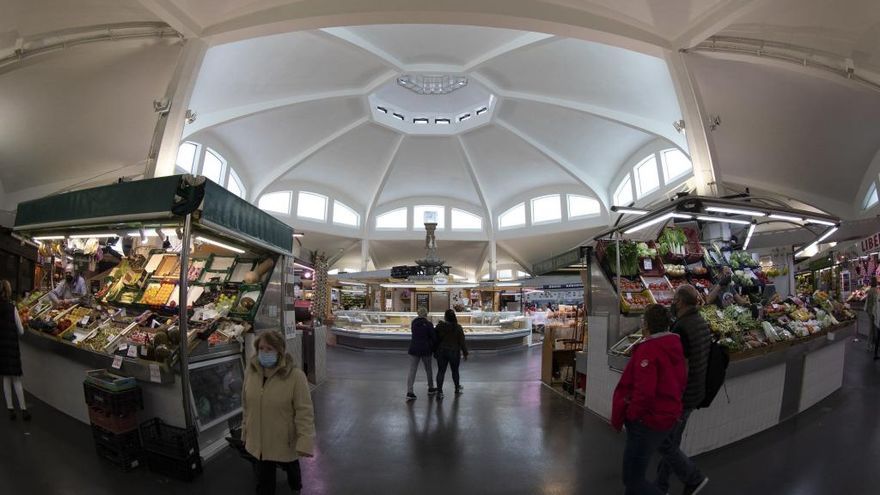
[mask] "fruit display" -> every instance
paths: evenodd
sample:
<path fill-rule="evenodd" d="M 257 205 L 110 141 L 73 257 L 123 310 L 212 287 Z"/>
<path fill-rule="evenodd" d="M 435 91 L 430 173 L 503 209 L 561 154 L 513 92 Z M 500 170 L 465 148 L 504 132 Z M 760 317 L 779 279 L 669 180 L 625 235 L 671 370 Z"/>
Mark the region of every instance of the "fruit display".
<path fill-rule="evenodd" d="M 619 289 L 622 292 L 640 292 L 644 290 L 644 287 L 640 280 L 637 279 L 633 280 L 621 277 L 619 283 L 620 284 Z"/>
<path fill-rule="evenodd" d="M 621 297 L 621 311 L 625 313 L 643 312 L 647 306 L 655 302 L 650 292 L 646 290 L 640 293 L 624 293 Z"/>
<path fill-rule="evenodd" d="M 698 289 L 707 290 L 711 289 L 713 285 L 708 278 L 696 277 L 691 277 L 691 284 Z"/>
<path fill-rule="evenodd" d="M 688 266 L 688 270 L 691 275 L 702 277 L 708 275 L 708 269 L 700 263 L 696 265 Z"/>
<path fill-rule="evenodd" d="M 665 277 L 643 277 L 642 279 L 647 288 L 652 292 L 657 291 L 671 291 L 671 285 Z"/>
<path fill-rule="evenodd" d="M 672 277 L 684 277 L 686 274 L 686 269 L 685 265 L 671 264 L 665 264 L 666 275 Z"/>
<path fill-rule="evenodd" d="M 233 307 L 237 299 L 237 294 L 221 293 L 218 297 L 214 304 L 217 311 L 222 313 L 226 312 L 228 313 Z"/>
<path fill-rule="evenodd" d="M 171 296 L 176 286 L 174 283 L 163 282 L 163 283 L 154 282 L 148 284 L 140 300 L 141 303 L 152 306 L 162 306 L 166 304 Z"/>
<path fill-rule="evenodd" d="M 176 255 L 164 255 L 162 258 L 160 263 L 153 274 L 153 277 L 160 278 L 179 278 L 180 264 L 180 257 Z"/>
<path fill-rule="evenodd" d="M 191 260 L 188 269 L 188 281 L 193 282 L 198 280 L 201 276 L 207 264 L 207 260 L 201 259 L 203 260 Z"/>

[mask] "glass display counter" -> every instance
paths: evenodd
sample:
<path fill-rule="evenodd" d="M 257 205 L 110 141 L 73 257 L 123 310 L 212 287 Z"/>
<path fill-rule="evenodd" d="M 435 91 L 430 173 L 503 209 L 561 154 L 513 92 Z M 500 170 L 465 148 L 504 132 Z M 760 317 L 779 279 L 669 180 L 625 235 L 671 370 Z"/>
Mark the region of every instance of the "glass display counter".
<path fill-rule="evenodd" d="M 417 313 L 405 312 L 377 312 L 350 310 L 336 312 L 333 332 L 339 345 L 360 349 L 407 349 L 411 336 L 410 326 Z M 526 344 L 531 334 L 531 323 L 529 318 L 518 312 L 463 312 L 457 314 L 458 320 L 464 331 L 469 349 L 480 350 L 494 350 L 515 347 Z M 428 313 L 428 319 L 435 325 L 443 319 L 443 313 Z"/>

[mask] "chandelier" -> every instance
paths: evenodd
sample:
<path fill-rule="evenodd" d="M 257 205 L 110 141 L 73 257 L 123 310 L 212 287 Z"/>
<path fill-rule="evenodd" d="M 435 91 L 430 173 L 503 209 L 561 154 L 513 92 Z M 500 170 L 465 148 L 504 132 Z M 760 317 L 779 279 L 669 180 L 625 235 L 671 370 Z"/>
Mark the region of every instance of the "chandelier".
<path fill-rule="evenodd" d="M 444 95 L 467 86 L 468 81 L 467 77 L 462 75 L 413 75 L 405 74 L 397 77 L 397 83 L 401 86 L 414 92 L 421 95 Z"/>

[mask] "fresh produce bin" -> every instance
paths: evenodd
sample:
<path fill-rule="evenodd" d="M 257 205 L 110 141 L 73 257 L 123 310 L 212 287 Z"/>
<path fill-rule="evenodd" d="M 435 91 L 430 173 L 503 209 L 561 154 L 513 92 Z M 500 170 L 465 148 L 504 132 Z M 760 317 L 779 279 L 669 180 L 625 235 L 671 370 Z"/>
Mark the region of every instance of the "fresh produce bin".
<path fill-rule="evenodd" d="M 105 390 L 86 381 L 83 383 L 86 405 L 99 407 L 113 415 L 124 415 L 133 413 L 139 410 L 143 409 L 143 398 L 141 389 L 139 387 L 119 392 L 114 392 Z"/>
<path fill-rule="evenodd" d="M 86 382 L 110 392 L 120 392 L 134 388 L 138 385 L 135 378 L 129 377 L 124 377 L 102 369 L 100 370 L 94 370 L 86 372 L 87 377 Z"/>
<path fill-rule="evenodd" d="M 110 432 L 120 434 L 130 432 L 138 429 L 138 420 L 135 413 L 131 413 L 124 415 L 115 415 L 107 412 L 99 407 L 89 406 L 89 419 L 92 424 Z"/>

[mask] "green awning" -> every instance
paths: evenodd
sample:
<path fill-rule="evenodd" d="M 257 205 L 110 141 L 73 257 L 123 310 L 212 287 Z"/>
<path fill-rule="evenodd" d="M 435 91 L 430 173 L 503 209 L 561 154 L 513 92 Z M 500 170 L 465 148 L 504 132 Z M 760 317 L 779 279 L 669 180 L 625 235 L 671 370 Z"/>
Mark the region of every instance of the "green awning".
<path fill-rule="evenodd" d="M 231 193 L 224 188 L 211 181 L 206 181 L 206 186 L 200 222 L 208 222 L 262 241 L 288 253 L 292 252 L 293 242 L 293 228 L 248 202 Z"/>

